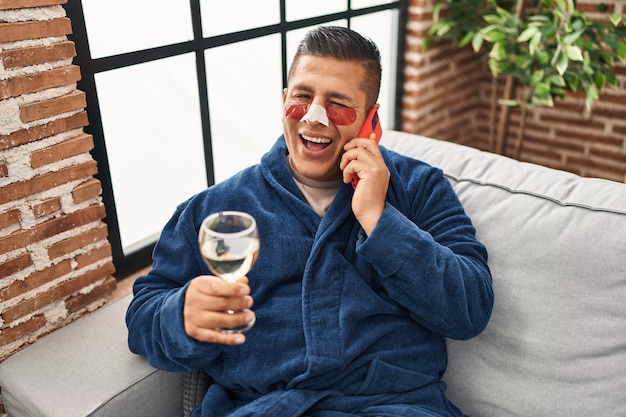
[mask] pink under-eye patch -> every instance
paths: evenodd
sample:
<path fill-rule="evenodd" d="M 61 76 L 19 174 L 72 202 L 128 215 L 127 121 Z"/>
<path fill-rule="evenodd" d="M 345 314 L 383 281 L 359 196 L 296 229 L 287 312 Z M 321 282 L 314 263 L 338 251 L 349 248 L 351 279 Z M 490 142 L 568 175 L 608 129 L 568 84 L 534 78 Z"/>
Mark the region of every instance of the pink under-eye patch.
<path fill-rule="evenodd" d="M 355 109 L 346 107 L 334 107 L 326 103 L 325 107 L 328 119 L 338 125 L 350 125 L 356 120 L 357 114 Z M 300 120 L 307 112 L 311 103 L 307 102 L 308 103 L 287 103 L 285 114 L 289 119 Z"/>
<path fill-rule="evenodd" d="M 285 113 L 286 117 L 292 119 L 299 120 L 306 114 L 311 103 L 301 103 L 303 104 L 288 103 Z"/>
<path fill-rule="evenodd" d="M 345 107 L 332 107 L 327 104 L 326 109 L 328 118 L 334 123 L 338 125 L 348 125 L 353 124 L 357 117 L 356 109 Z"/>

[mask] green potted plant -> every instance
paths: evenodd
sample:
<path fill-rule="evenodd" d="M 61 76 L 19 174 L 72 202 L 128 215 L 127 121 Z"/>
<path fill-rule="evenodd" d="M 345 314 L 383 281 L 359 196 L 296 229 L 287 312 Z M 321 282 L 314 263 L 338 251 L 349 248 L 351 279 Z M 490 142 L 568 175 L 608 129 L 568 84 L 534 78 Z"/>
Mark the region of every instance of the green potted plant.
<path fill-rule="evenodd" d="M 519 159 L 523 142 L 526 117 L 528 109 L 534 106 L 553 106 L 554 98 L 562 98 L 569 92 L 582 92 L 586 98 L 586 111 L 590 111 L 601 90 L 607 86 L 617 87 L 618 82 L 614 68 L 617 62 L 626 60 L 626 17 L 615 14 L 608 14 L 608 21 L 595 20 L 576 8 L 575 0 L 528 0 L 524 1 L 496 0 L 434 0 L 434 22 L 425 43 L 426 48 L 438 39 L 450 39 L 459 47 L 471 46 L 475 52 L 485 57 L 493 79 L 490 131 L 490 143 L 493 151 L 502 154 L 506 153 L 506 131 L 508 127 L 509 110 L 512 106 L 521 108 L 521 120 L 515 145 L 515 157 Z M 505 86 L 501 98 L 496 97 L 497 83 L 500 76 L 505 76 Z M 498 103 L 500 108 L 496 139 L 494 138 L 496 115 Z M 606 13 L 608 9 L 605 4 L 598 4 L 598 12 Z"/>

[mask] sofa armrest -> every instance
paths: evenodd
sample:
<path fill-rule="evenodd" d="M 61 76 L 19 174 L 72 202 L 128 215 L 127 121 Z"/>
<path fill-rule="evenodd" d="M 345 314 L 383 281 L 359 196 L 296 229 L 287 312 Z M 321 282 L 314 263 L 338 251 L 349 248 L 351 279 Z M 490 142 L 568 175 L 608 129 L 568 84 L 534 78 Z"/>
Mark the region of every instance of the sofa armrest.
<path fill-rule="evenodd" d="M 0 382 L 5 407 L 10 417 L 24 417 L 43 416 L 47 417 L 120 416 L 170 417 L 183 415 L 182 396 L 182 374 L 159 371 L 150 366 L 144 358 L 131 353 L 127 346 L 127 331 L 124 320 L 125 312 L 132 296 L 128 295 L 102 308 L 43 338 L 0 364 Z"/>

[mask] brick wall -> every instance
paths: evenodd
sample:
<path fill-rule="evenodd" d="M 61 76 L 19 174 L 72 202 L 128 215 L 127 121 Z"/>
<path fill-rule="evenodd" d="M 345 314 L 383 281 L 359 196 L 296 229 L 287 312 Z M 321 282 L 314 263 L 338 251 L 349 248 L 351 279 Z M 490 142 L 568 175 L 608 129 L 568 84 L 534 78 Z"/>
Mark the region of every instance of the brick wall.
<path fill-rule="evenodd" d="M 449 43 L 439 44 L 423 51 L 422 43 L 432 22 L 432 0 L 409 0 L 409 16 L 407 30 L 407 49 L 405 53 L 406 66 L 402 118 L 402 130 L 436 138 L 470 145 L 485 150 L 489 149 L 490 98 L 492 89 L 491 75 L 470 48 L 458 50 Z M 598 177 L 622 182 L 626 180 L 626 64 L 620 64 L 617 69 L 619 89 L 606 89 L 594 104 L 591 115 L 585 115 L 583 95 L 570 95 L 564 100 L 557 101 L 554 108 L 536 107 L 528 114 L 524 148 L 520 159 L 526 161 L 576 173 L 583 176 Z M 507 139 L 509 146 L 508 155 L 513 155 L 512 148 L 519 123 L 520 115 L 518 110 L 513 110 Z M 599 19 L 606 17 L 594 12 L 600 0 L 579 0 L 576 6 Z M 626 15 L 626 2 L 617 0 L 611 1 L 604 0 L 611 12 Z"/>
<path fill-rule="evenodd" d="M 101 306 L 116 285 L 106 225 L 102 221 L 105 215 L 100 183 L 95 177 L 97 167 L 89 152 L 93 147 L 93 140 L 82 128 L 88 124 L 85 95 L 75 87 L 80 77 L 80 69 L 72 63 L 75 52 L 74 44 L 65 37 L 71 32 L 71 24 L 62 6 L 68 0 L 1 0 L 0 5 L 0 361 L 42 336 Z"/>

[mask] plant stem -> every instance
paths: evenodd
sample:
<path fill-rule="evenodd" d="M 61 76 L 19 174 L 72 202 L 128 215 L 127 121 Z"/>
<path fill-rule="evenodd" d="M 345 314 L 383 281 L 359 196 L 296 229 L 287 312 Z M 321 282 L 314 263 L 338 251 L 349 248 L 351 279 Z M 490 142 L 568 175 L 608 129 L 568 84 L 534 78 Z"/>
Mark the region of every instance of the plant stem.
<path fill-rule="evenodd" d="M 498 134 L 496 142 L 496 153 L 503 155 L 506 155 L 506 134 L 508 130 L 508 126 L 510 110 L 509 106 L 505 104 L 501 105 L 498 127 Z M 503 95 L 503 100 L 510 100 L 513 95 L 515 84 L 515 80 L 512 75 L 508 74 L 506 77 Z"/>
<path fill-rule="evenodd" d="M 498 135 L 496 146 L 496 152 L 502 155 L 506 155 L 506 144 L 507 140 L 506 135 L 508 128 L 510 109 L 508 105 L 502 105 L 499 118 Z M 506 78 L 505 87 L 503 94 L 503 100 L 510 100 L 514 93 L 516 81 L 509 73 Z M 516 17 L 521 18 L 523 12 L 524 0 L 517 0 L 516 9 Z"/>
<path fill-rule="evenodd" d="M 489 128 L 489 151 L 494 152 L 496 151 L 495 136 L 495 117 L 497 105 L 497 100 L 498 78 L 496 77 L 492 77 L 492 85 L 490 105 Z"/>
<path fill-rule="evenodd" d="M 524 140 L 525 130 L 528 108 L 528 100 L 534 93 L 534 88 L 530 88 L 526 90 L 524 99 L 522 102 L 521 114 L 520 119 L 520 125 L 519 125 L 517 137 L 515 145 L 515 159 L 519 160 L 520 158 Z"/>

